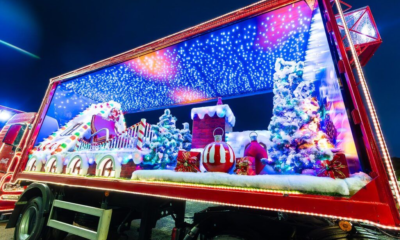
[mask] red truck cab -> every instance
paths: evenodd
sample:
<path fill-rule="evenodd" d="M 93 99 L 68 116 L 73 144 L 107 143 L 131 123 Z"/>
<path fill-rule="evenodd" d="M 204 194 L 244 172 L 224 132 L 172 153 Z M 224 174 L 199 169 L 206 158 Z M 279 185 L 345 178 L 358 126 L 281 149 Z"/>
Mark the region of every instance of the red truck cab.
<path fill-rule="evenodd" d="M 26 140 L 26 130 L 29 129 L 36 115 L 35 113 L 20 113 L 13 116 L 0 131 L 0 214 L 10 212 L 13 210 L 15 202 L 18 200 L 18 196 L 25 190 L 17 184 L 13 184 L 9 183 L 14 172 L 18 157 L 21 153 L 21 146 L 23 146 Z"/>

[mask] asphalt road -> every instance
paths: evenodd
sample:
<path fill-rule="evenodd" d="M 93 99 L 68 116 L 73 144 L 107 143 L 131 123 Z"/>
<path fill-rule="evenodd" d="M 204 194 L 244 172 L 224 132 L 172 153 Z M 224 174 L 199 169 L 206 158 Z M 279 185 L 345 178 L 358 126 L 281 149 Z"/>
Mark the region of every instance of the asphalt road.
<path fill-rule="evenodd" d="M 174 226 L 174 222 L 171 216 L 158 220 L 156 228 L 153 229 L 152 236 L 152 240 L 161 240 L 170 239 L 172 229 Z M 194 213 L 202 210 L 212 205 L 204 204 L 192 202 L 188 201 L 186 207 L 186 211 L 185 215 L 186 219 L 185 221 L 190 223 L 192 219 Z M 5 229 L 6 222 L 0 222 L 0 240 L 13 240 L 14 229 Z M 129 240 L 138 239 L 138 231 L 140 224 L 140 220 L 133 221 L 131 226 L 131 230 L 127 232 L 128 237 Z M 120 238 L 126 240 L 127 238 Z"/>

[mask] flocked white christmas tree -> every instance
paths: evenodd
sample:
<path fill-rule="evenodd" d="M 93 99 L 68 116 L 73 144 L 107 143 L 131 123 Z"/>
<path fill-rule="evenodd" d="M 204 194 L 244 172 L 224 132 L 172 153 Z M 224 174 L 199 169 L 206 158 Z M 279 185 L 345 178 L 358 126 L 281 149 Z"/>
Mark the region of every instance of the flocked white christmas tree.
<path fill-rule="evenodd" d="M 320 123 L 320 107 L 317 99 L 315 96 L 315 89 L 313 81 L 302 79 L 304 67 L 304 62 L 287 62 L 280 58 L 276 62 L 275 66 L 274 83 L 273 90 L 274 96 L 273 101 L 274 105 L 272 118 L 268 128 L 271 133 L 270 138 L 271 143 L 268 146 L 269 157 L 274 163 L 275 170 L 280 173 L 300 173 L 305 169 L 310 169 L 314 168 L 317 160 L 328 160 L 332 159 L 332 153 L 330 149 L 334 147 L 325 133 L 321 130 Z"/>
<path fill-rule="evenodd" d="M 142 167 L 146 169 L 155 169 L 159 168 L 164 169 L 174 167 L 176 164 L 176 159 L 179 151 L 182 147 L 183 139 L 182 135 L 179 129 L 176 128 L 176 123 L 177 119 L 171 115 L 170 109 L 166 109 L 163 115 L 158 119 L 160 120 L 156 125 L 152 125 L 151 130 L 154 134 L 152 140 L 149 145 L 150 153 L 145 156 L 142 163 Z"/>
<path fill-rule="evenodd" d="M 184 123 L 183 124 L 184 127 L 181 131 L 180 129 L 180 134 L 181 132 L 183 138 L 182 147 L 184 150 L 189 151 L 191 148 L 192 136 L 190 132 L 189 125 L 190 124 L 186 122 Z"/>

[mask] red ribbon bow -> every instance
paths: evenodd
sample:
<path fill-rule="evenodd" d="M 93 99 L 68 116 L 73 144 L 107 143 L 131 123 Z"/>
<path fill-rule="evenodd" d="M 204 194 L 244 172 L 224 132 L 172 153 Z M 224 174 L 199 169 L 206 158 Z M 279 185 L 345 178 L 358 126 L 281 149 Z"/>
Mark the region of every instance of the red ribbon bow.
<path fill-rule="evenodd" d="M 322 161 L 321 164 L 322 170 L 321 168 L 317 175 L 322 174 L 325 176 L 328 176 L 334 179 L 336 179 L 336 175 L 337 175 L 342 179 L 346 178 L 345 174 L 341 171 L 341 169 L 345 169 L 347 167 L 340 162 L 340 161 L 334 159 L 331 161 Z"/>
<path fill-rule="evenodd" d="M 196 165 L 198 161 L 197 158 L 198 157 L 192 156 L 192 158 L 190 152 L 183 152 L 182 156 L 184 157 L 177 160 L 177 162 L 176 171 L 187 172 L 200 172 L 200 170 Z"/>

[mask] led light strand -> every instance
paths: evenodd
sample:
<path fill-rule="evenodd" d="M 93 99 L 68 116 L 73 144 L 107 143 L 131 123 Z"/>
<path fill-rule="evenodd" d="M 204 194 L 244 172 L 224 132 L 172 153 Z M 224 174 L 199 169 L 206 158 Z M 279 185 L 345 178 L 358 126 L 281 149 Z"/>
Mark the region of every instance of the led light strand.
<path fill-rule="evenodd" d="M 118 192 L 131 194 L 138 195 L 158 197 L 162 198 L 189 201 L 204 203 L 223 205 L 237 207 L 256 209 L 263 210 L 281 212 L 291 213 L 296 214 L 313 216 L 320 217 L 337 219 L 346 220 L 354 222 L 358 222 L 368 224 L 385 229 L 395 230 L 400 231 L 400 227 L 395 227 L 384 225 L 368 220 L 355 218 L 351 218 L 335 215 L 321 214 L 309 212 L 288 210 L 286 209 L 271 208 L 255 206 L 238 204 L 228 203 L 222 202 L 201 200 L 195 199 L 186 198 L 170 196 L 166 196 L 158 194 L 141 193 L 122 190 L 112 190 L 112 192 Z M 110 191 L 110 189 L 93 187 L 87 186 L 78 186 L 71 184 L 66 184 L 55 182 L 49 181 L 45 182 L 61 186 L 78 187 L 89 189 L 105 191 Z M 28 178 L 22 178 L 18 180 L 27 181 L 36 181 Z"/>
<path fill-rule="evenodd" d="M 240 187 L 231 187 L 227 186 L 209 185 L 203 184 L 185 183 L 169 182 L 157 181 L 135 180 L 118 179 L 119 182 L 124 182 L 129 183 L 136 182 L 148 184 L 157 184 L 177 186 L 198 187 L 202 188 L 211 189 L 233 190 L 237 190 L 249 192 L 259 192 L 274 193 L 281 194 L 302 195 L 306 194 L 299 191 L 293 190 L 291 191 L 263 189 L 256 189 Z M 44 175 L 48 175 L 57 176 L 76 179 L 77 178 L 88 179 L 88 177 L 80 175 L 70 175 L 53 173 L 41 172 L 29 172 L 29 174 Z M 110 177 L 96 176 L 92 179 L 99 180 L 110 180 Z M 76 185 L 84 187 L 86 186 L 80 185 Z"/>
<path fill-rule="evenodd" d="M 15 209 L 13 208 L 9 209 L 0 209 L 0 212 L 11 212 Z"/>
<path fill-rule="evenodd" d="M 335 0 L 336 5 L 346 34 L 347 39 L 349 43 L 351 51 L 359 78 L 362 88 L 364 95 L 366 98 L 368 109 L 371 115 L 371 118 L 373 122 L 374 129 L 377 135 L 379 141 L 380 149 L 382 150 L 383 156 L 389 176 L 391 183 L 395 193 L 397 203 L 400 204 L 400 193 L 395 173 L 391 161 L 389 152 L 385 141 L 383 135 L 381 127 L 379 123 L 378 117 L 370 94 L 361 65 L 359 61 L 358 56 L 351 37 L 340 3 L 340 0 Z"/>

